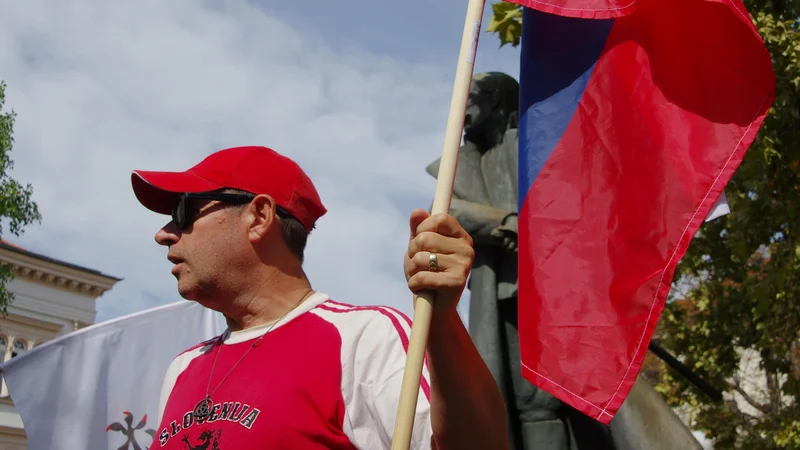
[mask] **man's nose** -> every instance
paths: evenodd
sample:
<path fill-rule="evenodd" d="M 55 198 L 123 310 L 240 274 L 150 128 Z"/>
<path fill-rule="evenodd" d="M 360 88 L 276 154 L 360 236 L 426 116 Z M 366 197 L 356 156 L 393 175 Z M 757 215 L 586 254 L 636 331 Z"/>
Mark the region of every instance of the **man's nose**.
<path fill-rule="evenodd" d="M 164 246 L 170 246 L 176 243 L 180 238 L 180 233 L 178 229 L 174 224 L 175 223 L 171 221 L 157 231 L 154 237 L 157 243 Z"/>

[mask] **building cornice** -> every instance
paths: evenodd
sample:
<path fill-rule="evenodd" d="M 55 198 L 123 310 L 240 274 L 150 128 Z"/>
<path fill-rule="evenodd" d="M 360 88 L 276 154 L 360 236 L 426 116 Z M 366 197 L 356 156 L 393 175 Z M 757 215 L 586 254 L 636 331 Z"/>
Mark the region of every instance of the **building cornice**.
<path fill-rule="evenodd" d="M 26 433 L 25 435 L 24 429 L 20 428 L 12 427 L 10 426 L 0 425 L 0 434 L 7 436 L 21 438 L 26 438 Z M 13 406 L 13 403 L 10 404 Z"/>
<path fill-rule="evenodd" d="M 13 266 L 15 277 L 45 284 L 61 289 L 92 296 L 96 298 L 112 288 L 120 279 L 103 274 L 99 272 L 48 258 L 25 250 L 10 246 L 4 243 L 0 243 L 0 262 Z"/>
<path fill-rule="evenodd" d="M 50 339 L 52 334 L 59 332 L 62 328 L 61 324 L 54 323 L 8 312 L 4 318 L 6 322 L 21 325 L 27 329 L 31 329 L 44 332 L 45 334 L 36 337 L 36 339 L 41 339 L 45 338 Z M 79 323 L 74 323 L 75 329 L 78 327 Z"/>

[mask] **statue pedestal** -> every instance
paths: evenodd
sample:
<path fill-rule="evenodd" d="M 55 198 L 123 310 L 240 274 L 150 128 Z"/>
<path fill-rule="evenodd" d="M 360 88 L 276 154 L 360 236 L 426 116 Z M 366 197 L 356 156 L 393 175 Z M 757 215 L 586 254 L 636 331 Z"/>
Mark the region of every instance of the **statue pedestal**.
<path fill-rule="evenodd" d="M 670 450 L 679 449 L 684 450 L 703 449 L 688 427 L 681 420 L 647 381 L 639 376 L 631 391 L 609 426 L 613 441 L 617 450 Z"/>

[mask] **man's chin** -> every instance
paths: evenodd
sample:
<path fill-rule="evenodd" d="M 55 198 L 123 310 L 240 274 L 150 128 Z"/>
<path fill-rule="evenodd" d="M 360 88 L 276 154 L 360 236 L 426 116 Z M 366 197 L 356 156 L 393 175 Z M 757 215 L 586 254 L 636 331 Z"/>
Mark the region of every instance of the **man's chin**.
<path fill-rule="evenodd" d="M 192 287 L 182 286 L 179 280 L 178 285 L 178 292 L 180 296 L 186 300 L 195 301 L 197 300 L 196 289 L 190 288 Z"/>
<path fill-rule="evenodd" d="M 218 311 L 220 307 L 219 303 L 210 298 L 204 296 L 198 295 L 197 289 L 183 289 L 179 286 L 178 292 L 181 297 L 185 300 L 190 301 L 197 303 L 206 308 Z"/>

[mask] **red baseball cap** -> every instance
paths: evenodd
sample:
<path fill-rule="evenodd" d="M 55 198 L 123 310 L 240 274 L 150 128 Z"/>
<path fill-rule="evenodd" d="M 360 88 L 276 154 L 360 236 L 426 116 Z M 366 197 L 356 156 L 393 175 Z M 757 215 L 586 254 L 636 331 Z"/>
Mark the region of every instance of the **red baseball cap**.
<path fill-rule="evenodd" d="M 183 193 L 207 192 L 227 188 L 243 190 L 257 195 L 264 194 L 271 196 L 277 204 L 297 219 L 310 231 L 317 220 L 327 212 L 312 182 L 296 162 L 268 148 L 261 146 L 244 146 L 225 149 L 213 153 L 191 168 L 182 172 L 146 171 L 134 170 L 131 176 L 133 190 L 140 203 L 147 208 L 157 213 L 169 215 L 178 196 Z"/>

